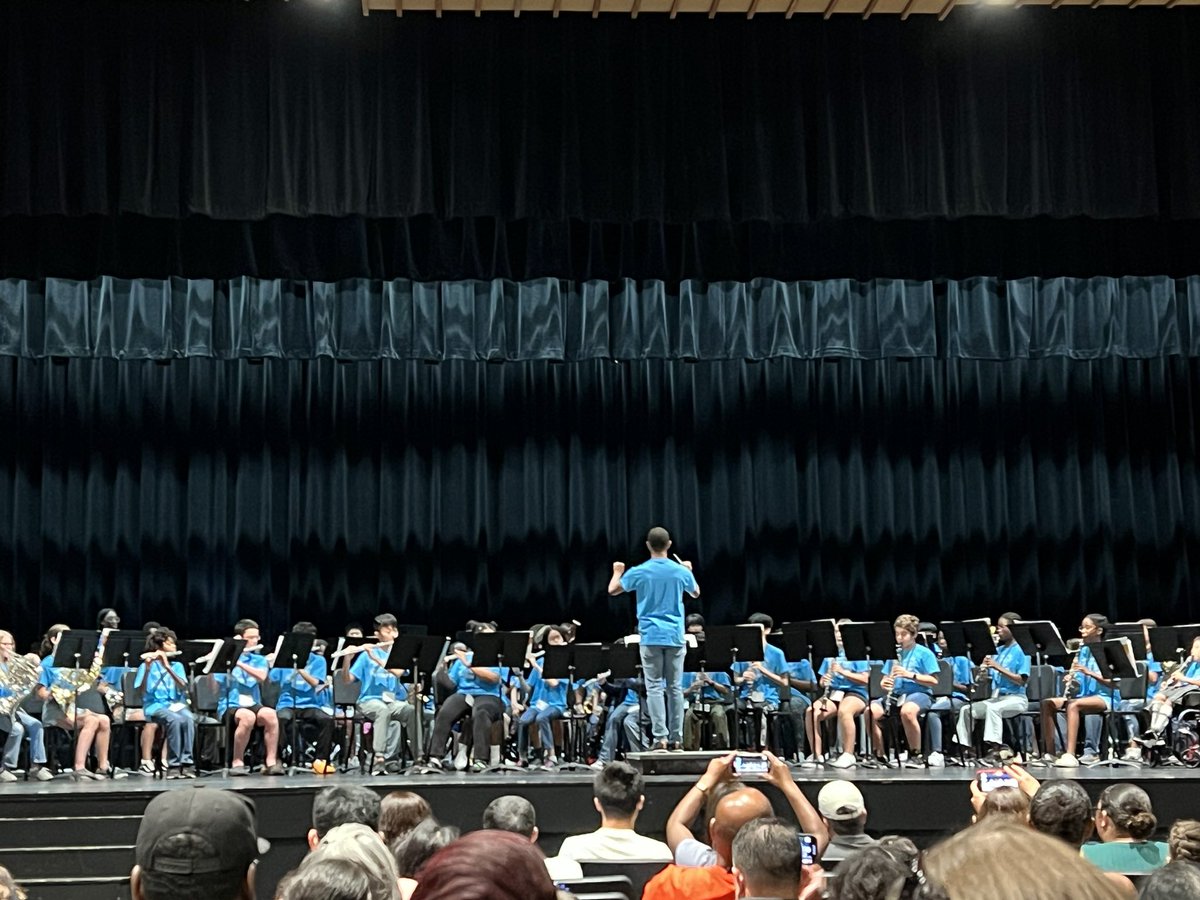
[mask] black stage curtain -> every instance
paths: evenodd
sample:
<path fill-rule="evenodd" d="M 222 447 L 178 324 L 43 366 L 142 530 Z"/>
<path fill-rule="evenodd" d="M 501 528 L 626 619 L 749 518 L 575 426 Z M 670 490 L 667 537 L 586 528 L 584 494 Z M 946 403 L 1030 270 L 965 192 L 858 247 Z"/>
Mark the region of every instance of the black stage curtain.
<path fill-rule="evenodd" d="M 369 360 L 559 361 L 669 359 L 694 360 L 849 357 L 866 359 L 928 357 L 974 359 L 1200 356 L 1200 276 L 1177 280 L 1161 277 L 1023 279 L 1012 281 L 984 278 L 939 283 L 895 280 L 794 282 L 759 279 L 746 283 L 661 282 L 465 281 L 426 283 L 353 279 L 337 282 L 301 282 L 244 278 L 225 281 L 175 279 L 0 281 L 0 355 L 166 360 L 186 357 Z"/>
<path fill-rule="evenodd" d="M 761 277 L 787 281 L 839 278 L 962 279 L 983 275 L 1007 278 L 1070 276 L 1195 275 L 1200 220 L 1049 218 L 1014 220 L 996 216 L 913 221 L 829 220 L 807 224 L 699 222 L 681 225 L 647 221 L 626 224 L 549 220 L 502 221 L 488 216 L 439 221 L 427 216 L 393 219 L 270 216 L 259 222 L 217 220 L 196 216 L 177 220 L 124 216 L 0 216 L 0 277 L 35 279 L 54 277 L 88 280 L 105 274 L 127 278 L 281 278 L 329 281 L 360 277 L 425 281 L 558 278 L 576 280 L 746 281 Z"/>
<path fill-rule="evenodd" d="M 115 605 L 130 623 L 153 617 L 189 634 L 223 633 L 239 614 L 260 618 L 267 633 L 312 617 L 327 632 L 382 609 L 444 629 L 485 614 L 513 627 L 577 615 L 588 638 L 609 638 L 632 626 L 631 602 L 604 595 L 612 559 L 641 560 L 645 529 L 658 522 L 672 529 L 681 555 L 694 560 L 704 595 L 696 606 L 720 623 L 761 608 L 785 620 L 837 614 L 887 617 L 910 610 L 932 619 L 1017 611 L 1070 620 L 1086 611 L 1184 621 L 1200 617 L 1194 561 L 1200 551 L 1200 484 L 1196 469 L 1200 360 L 834 361 L 577 363 L 463 363 L 185 360 L 164 364 L 103 359 L 55 361 L 0 358 L 0 594 L 23 641 L 56 620 L 89 625 L 100 606 Z"/>
<path fill-rule="evenodd" d="M 1192 163 L 1200 135 L 1200 10 L 1077 10 L 1036 8 L 959 10 L 944 23 L 927 16 L 832 19 L 723 16 L 718 28 L 702 17 L 503 17 L 361 16 L 357 5 L 197 0 L 7 0 L 0 11 L 0 212 L 30 215 L 137 214 L 255 220 L 271 214 L 531 218 L 614 222 L 809 221 L 854 216 L 876 219 L 974 216 L 1200 217 L 1200 170 Z"/>

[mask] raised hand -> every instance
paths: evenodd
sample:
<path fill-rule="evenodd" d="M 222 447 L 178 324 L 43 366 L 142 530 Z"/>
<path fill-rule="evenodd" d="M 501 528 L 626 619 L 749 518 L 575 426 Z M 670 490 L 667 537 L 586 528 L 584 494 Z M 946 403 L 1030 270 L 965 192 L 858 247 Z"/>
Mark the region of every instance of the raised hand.
<path fill-rule="evenodd" d="M 624 562 L 616 561 L 612 563 L 612 567 L 614 574 L 620 575 L 624 573 L 626 569 L 626 565 Z"/>
<path fill-rule="evenodd" d="M 686 568 L 690 571 L 694 570 L 691 561 L 681 559 L 678 554 L 672 554 L 678 563 Z"/>

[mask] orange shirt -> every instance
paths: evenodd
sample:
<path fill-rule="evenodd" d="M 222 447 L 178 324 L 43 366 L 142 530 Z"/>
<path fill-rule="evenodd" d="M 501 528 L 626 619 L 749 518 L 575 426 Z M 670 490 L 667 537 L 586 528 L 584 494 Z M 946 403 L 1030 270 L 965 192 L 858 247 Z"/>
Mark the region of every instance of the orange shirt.
<path fill-rule="evenodd" d="M 672 864 L 653 877 L 646 885 L 641 900 L 734 900 L 736 893 L 734 878 L 730 871 L 719 866 L 697 867 L 683 867 Z"/>

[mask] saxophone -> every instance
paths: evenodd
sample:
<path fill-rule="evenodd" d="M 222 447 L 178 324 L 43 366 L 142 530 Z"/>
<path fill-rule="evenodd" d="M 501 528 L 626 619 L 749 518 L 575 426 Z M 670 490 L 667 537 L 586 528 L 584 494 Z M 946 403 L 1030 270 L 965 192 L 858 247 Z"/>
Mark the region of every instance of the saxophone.
<path fill-rule="evenodd" d="M 15 655 L 6 663 L 0 663 L 0 686 L 8 690 L 8 695 L 0 699 L 0 718 L 6 719 L 11 717 L 18 706 L 32 693 L 40 678 L 41 671 L 40 664 L 34 662 L 22 655 Z"/>

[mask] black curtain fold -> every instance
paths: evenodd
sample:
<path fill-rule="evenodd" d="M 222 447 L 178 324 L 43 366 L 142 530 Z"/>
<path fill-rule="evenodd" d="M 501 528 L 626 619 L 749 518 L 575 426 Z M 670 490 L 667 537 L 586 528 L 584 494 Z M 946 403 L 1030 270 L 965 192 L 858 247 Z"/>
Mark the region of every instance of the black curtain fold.
<path fill-rule="evenodd" d="M 756 279 L 750 282 L 568 282 L 556 280 L 435 282 L 348 280 L 330 283 L 241 278 L 225 281 L 173 279 L 0 280 L 0 355 L 165 360 L 188 357 L 368 360 L 387 359 L 575 362 L 590 359 L 662 359 L 697 360 L 848 357 L 866 359 L 923 357 L 977 359 L 1200 356 L 1200 278 L 1132 277 L 1123 278 L 973 279 L 940 283 L 892 280 L 797 282 Z"/>
<path fill-rule="evenodd" d="M 492 18 L 484 29 L 470 17 L 364 16 L 351 4 L 215 3 L 210 0 L 11 1 L 0 7 L 0 211 L 29 215 L 135 214 L 251 220 L 272 214 L 532 218 L 619 222 L 769 221 L 800 222 L 855 216 L 879 220 L 977 216 L 1200 217 L 1200 183 L 1190 153 L 1200 129 L 1200 13 L 1194 10 L 970 10 L 939 23 L 930 17 L 819 21 L 812 17 L 723 20 L 719 29 L 701 17 Z"/>
<path fill-rule="evenodd" d="M 180 360 L 167 365 L 106 359 L 39 360 L 0 358 L 0 417 L 10 425 L 10 439 L 0 443 L 0 580 L 12 622 L 32 635 L 57 620 L 87 622 L 100 606 L 115 605 L 129 621 L 166 620 L 186 634 L 222 633 L 238 614 L 258 617 L 269 634 L 300 618 L 316 620 L 326 632 L 385 608 L 444 629 L 484 614 L 516 627 L 570 615 L 582 618 L 588 638 L 610 638 L 633 624 L 630 603 L 604 595 L 611 559 L 640 559 L 645 528 L 664 523 L 696 567 L 704 592 L 698 607 L 718 622 L 761 608 L 786 620 L 837 614 L 886 618 L 904 610 L 946 619 L 1008 610 L 1065 618 L 1096 610 L 1124 620 L 1148 612 L 1175 622 L 1197 617 L 1194 559 L 1200 550 L 1200 497 L 1196 445 L 1200 359 L 816 361 L 578 363 L 472 363 Z"/>

